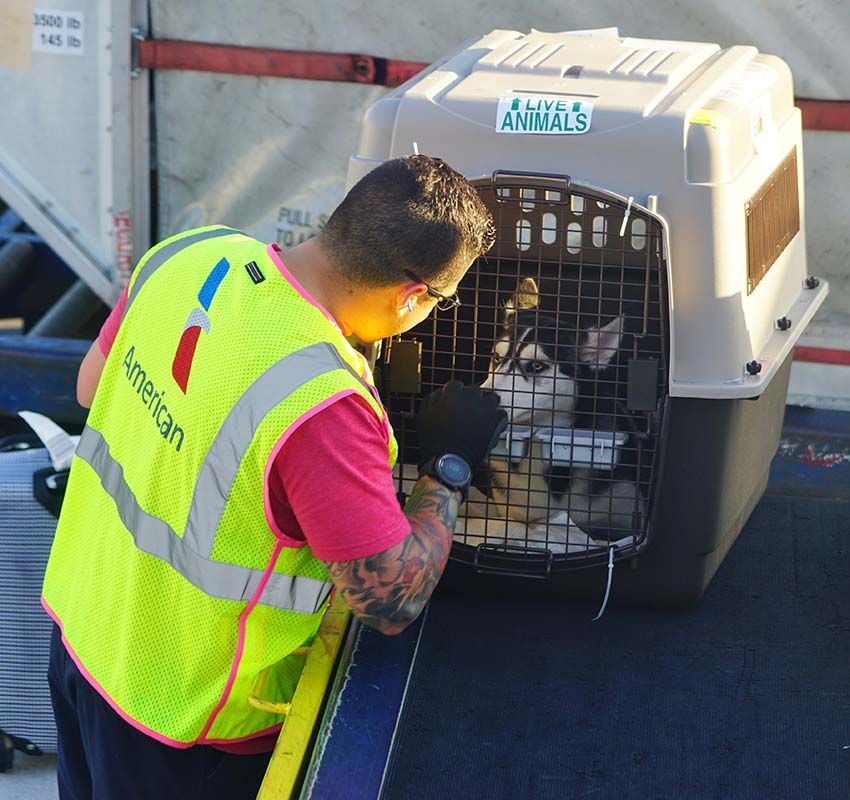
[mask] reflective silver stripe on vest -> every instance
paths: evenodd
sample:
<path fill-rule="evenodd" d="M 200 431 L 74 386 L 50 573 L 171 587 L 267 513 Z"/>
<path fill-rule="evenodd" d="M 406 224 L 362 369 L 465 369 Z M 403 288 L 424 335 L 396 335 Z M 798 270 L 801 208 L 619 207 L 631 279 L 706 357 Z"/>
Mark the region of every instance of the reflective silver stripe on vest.
<path fill-rule="evenodd" d="M 307 382 L 325 373 L 342 368 L 350 368 L 332 344 L 320 342 L 286 356 L 268 369 L 250 385 L 230 411 L 221 426 L 200 468 L 188 517 L 183 539 L 194 551 L 207 556 L 211 555 L 215 536 L 239 467 L 260 423 L 271 410 Z"/>
<path fill-rule="evenodd" d="M 112 457 L 107 442 L 97 430 L 86 426 L 78 444 L 76 454 L 89 464 L 99 477 L 103 487 L 115 502 L 122 522 L 132 536 L 138 549 L 169 564 L 192 584 L 210 596 L 235 601 L 249 601 L 263 578 L 264 571 L 213 561 L 195 552 L 162 520 L 144 511 L 126 482 L 121 465 Z M 259 602 L 275 608 L 310 614 L 319 610 L 330 593 L 332 583 L 302 576 L 294 576 L 272 573 Z"/>
<path fill-rule="evenodd" d="M 153 273 L 169 259 L 185 248 L 203 240 L 234 234 L 245 234 L 240 230 L 229 228 L 219 228 L 199 232 L 183 237 L 169 243 L 153 253 L 141 267 L 129 293 L 126 305 L 122 317 L 122 321 L 128 310 L 144 284 Z"/>

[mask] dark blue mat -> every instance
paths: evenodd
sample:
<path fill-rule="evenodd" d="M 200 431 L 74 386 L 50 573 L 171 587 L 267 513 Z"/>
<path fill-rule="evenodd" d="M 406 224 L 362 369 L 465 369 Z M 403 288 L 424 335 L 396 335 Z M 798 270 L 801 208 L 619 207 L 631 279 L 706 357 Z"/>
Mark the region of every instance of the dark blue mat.
<path fill-rule="evenodd" d="M 770 496 L 762 501 L 696 610 L 680 614 L 611 608 L 601 622 L 591 623 L 595 608 L 506 597 L 498 602 L 437 596 L 431 605 L 385 785 L 384 800 L 440 799 L 560 800 L 576 798 L 642 800 L 846 800 L 850 797 L 850 503 Z"/>

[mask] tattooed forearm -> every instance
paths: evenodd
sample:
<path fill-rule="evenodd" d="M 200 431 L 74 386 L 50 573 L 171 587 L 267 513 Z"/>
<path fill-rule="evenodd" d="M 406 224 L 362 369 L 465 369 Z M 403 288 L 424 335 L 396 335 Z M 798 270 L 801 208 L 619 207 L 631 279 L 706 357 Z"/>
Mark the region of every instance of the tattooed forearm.
<path fill-rule="evenodd" d="M 446 565 L 452 541 L 452 536 L 460 502 L 460 495 L 427 476 L 418 481 L 404 509 L 412 529 L 406 539 L 390 549 L 371 557 L 349 561 L 327 563 L 332 580 L 356 616 L 366 624 L 388 634 L 399 633 L 419 615 L 430 597 Z"/>

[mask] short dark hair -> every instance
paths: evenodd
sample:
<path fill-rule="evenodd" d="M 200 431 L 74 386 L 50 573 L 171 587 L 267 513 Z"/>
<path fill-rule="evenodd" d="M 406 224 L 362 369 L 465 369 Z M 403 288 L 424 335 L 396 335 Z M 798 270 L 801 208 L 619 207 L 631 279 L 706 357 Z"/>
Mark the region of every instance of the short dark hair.
<path fill-rule="evenodd" d="M 354 283 L 373 287 L 388 286 L 405 281 L 407 270 L 425 281 L 455 274 L 492 247 L 495 233 L 492 217 L 474 187 L 461 175 L 439 158 L 424 155 L 413 155 L 386 161 L 364 176 L 349 192 L 330 217 L 319 238 L 320 245 L 343 274 Z"/>

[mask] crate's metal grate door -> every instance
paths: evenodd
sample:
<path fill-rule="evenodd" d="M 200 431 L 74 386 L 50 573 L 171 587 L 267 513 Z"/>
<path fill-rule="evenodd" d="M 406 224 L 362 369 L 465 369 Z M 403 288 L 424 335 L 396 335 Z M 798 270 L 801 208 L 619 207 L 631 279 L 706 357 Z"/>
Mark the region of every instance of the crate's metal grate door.
<path fill-rule="evenodd" d="M 537 575 L 606 561 L 612 543 L 618 558 L 638 553 L 648 541 L 668 382 L 667 295 L 661 225 L 657 219 L 604 192 L 570 184 L 567 178 L 500 172 L 477 187 L 497 223 L 497 242 L 487 256 L 478 260 L 459 285 L 460 308 L 439 312 L 400 339 L 388 342 L 379 365 L 392 422 L 400 442 L 398 486 L 408 493 L 416 477 L 418 448 L 412 423 L 419 397 L 453 379 L 497 390 L 512 420 L 506 437 L 480 471 L 457 525 L 452 558 L 470 562 L 480 570 Z M 421 346 L 421 385 L 418 394 L 394 391 L 393 369 L 401 369 L 401 353 L 414 338 Z"/>

